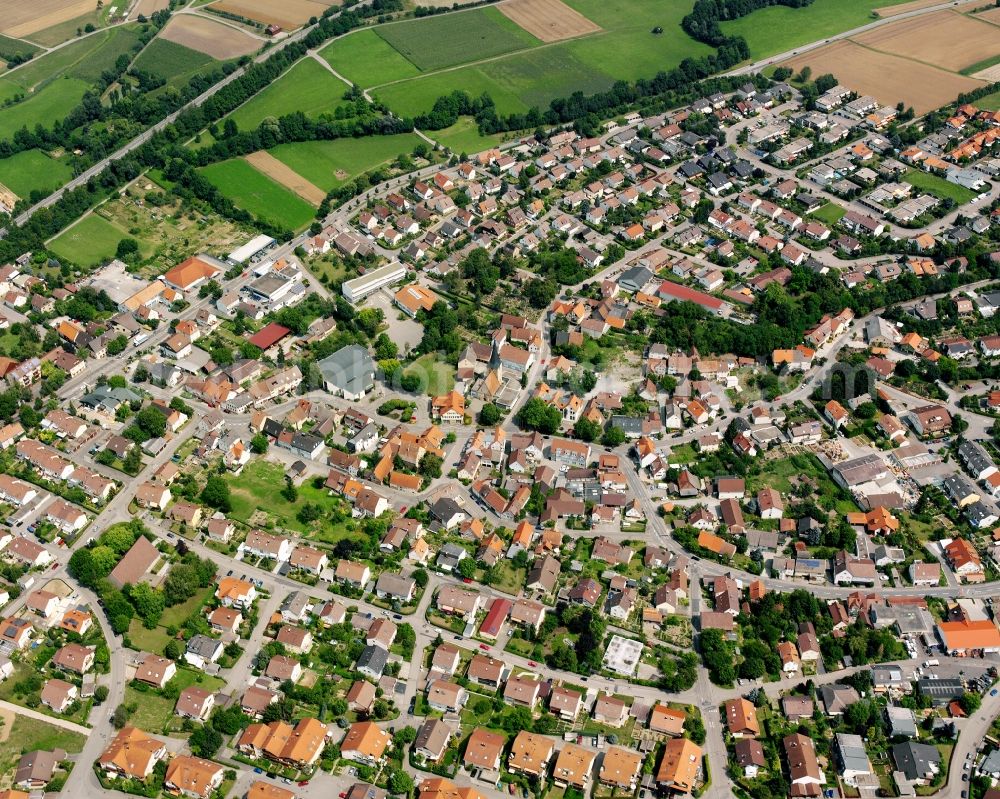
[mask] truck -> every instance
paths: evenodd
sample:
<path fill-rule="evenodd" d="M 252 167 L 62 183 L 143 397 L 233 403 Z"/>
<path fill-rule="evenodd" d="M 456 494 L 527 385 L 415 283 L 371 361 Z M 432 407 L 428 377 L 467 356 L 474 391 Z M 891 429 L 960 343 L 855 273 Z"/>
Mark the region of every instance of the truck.
<path fill-rule="evenodd" d="M 940 665 L 939 659 L 928 659 L 924 664 L 925 667 L 936 666 Z"/>

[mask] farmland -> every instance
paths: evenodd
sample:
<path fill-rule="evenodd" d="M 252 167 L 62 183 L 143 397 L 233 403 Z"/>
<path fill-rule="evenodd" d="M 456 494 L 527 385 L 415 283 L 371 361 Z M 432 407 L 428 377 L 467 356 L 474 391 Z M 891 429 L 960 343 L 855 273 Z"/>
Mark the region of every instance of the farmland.
<path fill-rule="evenodd" d="M 787 51 L 803 44 L 819 40 L 832 35 L 861 26 L 873 21 L 872 12 L 875 8 L 893 6 L 898 2 L 880 0 L 816 0 L 806 8 L 793 8 L 785 6 L 773 6 L 755 11 L 751 14 L 740 19 L 721 23 L 721 28 L 726 35 L 744 37 L 749 45 L 752 58 L 759 59 Z"/>
<path fill-rule="evenodd" d="M 362 29 L 332 43 L 321 51 L 321 55 L 340 75 L 361 86 L 370 86 L 415 77 L 420 70 L 371 29 Z"/>
<path fill-rule="evenodd" d="M 40 31 L 83 16 L 94 10 L 94 3 L 90 0 L 34 0 L 30 2 L 5 4 L 3 21 L 0 25 L 0 32 L 13 38 L 30 38 Z"/>
<path fill-rule="evenodd" d="M 312 17 L 319 17 L 332 3 L 321 0 L 281 0 L 280 4 L 272 0 L 222 0 L 211 5 L 210 9 L 216 9 L 264 24 L 275 24 L 286 30 L 298 28 Z"/>
<path fill-rule="evenodd" d="M 424 72 L 467 63 L 472 55 L 476 59 L 484 59 L 538 45 L 540 41 L 495 9 L 486 7 L 464 12 L 384 25 L 375 29 L 378 34 L 402 55 Z"/>
<path fill-rule="evenodd" d="M 345 76 L 362 84 L 399 114 L 412 116 L 429 110 L 436 98 L 459 88 L 473 95 L 489 93 L 501 113 L 522 112 L 533 106 L 545 107 L 555 97 L 567 96 L 576 91 L 591 93 L 609 88 L 617 80 L 650 77 L 681 62 L 685 58 L 709 54 L 710 48 L 688 37 L 679 26 L 690 5 L 678 1 L 665 5 L 656 5 L 635 0 L 568 0 L 567 5 L 601 30 L 594 33 L 541 46 L 536 38 L 522 31 L 522 50 L 491 56 L 471 41 L 461 55 L 453 46 L 435 55 L 417 39 L 418 26 L 430 20 L 409 21 L 375 28 L 377 34 L 398 47 L 410 46 L 400 52 L 425 71 L 423 75 L 403 79 L 398 64 L 378 83 L 380 73 L 373 67 L 352 70 L 349 57 L 355 45 L 345 45 L 352 37 L 331 44 L 323 54 L 334 66 L 343 65 Z M 429 71 L 444 63 L 466 65 L 443 72 Z M 455 15 L 456 20 L 474 13 L 470 11 Z M 653 34 L 651 30 L 662 26 L 663 34 Z M 506 47 L 513 46 L 505 35 Z"/>
<path fill-rule="evenodd" d="M 601 29 L 590 20 L 564 3 L 560 0 L 509 0 L 498 7 L 503 14 L 543 42 L 553 42 L 597 32 Z"/>
<path fill-rule="evenodd" d="M 41 191 L 47 193 L 56 189 L 72 177 L 72 170 L 65 160 L 54 159 L 39 150 L 27 150 L 5 159 L 0 159 L 0 182 L 20 197 L 29 198 L 32 191 Z"/>
<path fill-rule="evenodd" d="M 160 34 L 161 38 L 220 60 L 225 60 L 254 52 L 262 45 L 261 41 L 240 30 L 217 21 L 191 15 L 183 15 L 172 18 Z"/>
<path fill-rule="evenodd" d="M 15 104 L 4 109 L 0 117 L 0 138 L 9 138 L 24 125 L 31 128 L 38 124 L 49 126 L 56 121 L 62 119 L 78 104 L 89 87 L 85 81 L 73 78 L 64 78 L 53 82 L 40 89 L 37 93 Z"/>
<path fill-rule="evenodd" d="M 186 80 L 191 76 L 214 63 L 214 59 L 205 54 L 163 38 L 157 38 L 152 41 L 135 60 L 134 67 L 159 76 L 169 83 L 179 83 Z"/>
<path fill-rule="evenodd" d="M 128 235 L 97 214 L 91 214 L 81 219 L 77 224 L 65 230 L 48 244 L 49 249 L 60 258 L 85 267 L 93 266 L 114 257 L 118 243 Z"/>
<path fill-rule="evenodd" d="M 37 53 L 40 48 L 28 42 L 0 35 L 0 59 L 8 59 L 15 56 Z"/>
<path fill-rule="evenodd" d="M 312 205 L 318 206 L 326 196 L 326 192 L 322 190 L 266 151 L 258 151 L 245 156 L 246 160 L 256 169 L 296 194 Z"/>
<path fill-rule="evenodd" d="M 983 85 L 979 81 L 920 62 L 866 48 L 848 40 L 842 40 L 798 56 L 782 63 L 796 70 L 809 65 L 815 74 L 834 73 L 840 82 L 851 87 L 862 94 L 870 94 L 881 102 L 894 105 L 900 101 L 912 106 L 918 115 L 939 107 L 954 99 L 958 94 Z"/>
<path fill-rule="evenodd" d="M 331 113 L 348 87 L 314 59 L 305 59 L 294 66 L 281 77 L 231 115 L 241 129 L 250 129 L 256 127 L 267 117 L 277 117 L 300 111 L 311 117 L 316 117 L 325 112 Z"/>
<path fill-rule="evenodd" d="M 328 141 L 313 141 L 280 145 L 270 151 L 273 156 L 323 190 L 328 191 L 361 174 L 394 160 L 398 155 L 411 152 L 421 140 L 414 134 L 399 134 L 390 136 L 378 136 Z"/>
<path fill-rule="evenodd" d="M 297 230 L 306 226 L 313 218 L 315 209 L 303 199 L 256 170 L 243 159 L 232 159 L 205 167 L 200 170 L 203 175 L 236 204 L 259 218 L 292 230 Z"/>

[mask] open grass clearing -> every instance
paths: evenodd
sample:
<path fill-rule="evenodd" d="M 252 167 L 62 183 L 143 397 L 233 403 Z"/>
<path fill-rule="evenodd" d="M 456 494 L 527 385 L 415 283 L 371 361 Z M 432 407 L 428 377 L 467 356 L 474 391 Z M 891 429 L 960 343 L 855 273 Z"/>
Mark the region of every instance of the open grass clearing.
<path fill-rule="evenodd" d="M 62 232 L 48 243 L 48 248 L 60 258 L 84 267 L 92 266 L 114 257 L 118 243 L 128 235 L 99 215 L 92 213 L 84 217 L 76 224 Z"/>
<path fill-rule="evenodd" d="M 829 226 L 836 225 L 846 213 L 846 209 L 835 203 L 828 202 L 809 215 L 809 216 Z"/>
<path fill-rule="evenodd" d="M 403 56 L 424 72 L 466 63 L 536 46 L 540 41 L 494 8 L 486 7 L 458 13 L 423 18 L 380 26 L 374 30 Z"/>
<path fill-rule="evenodd" d="M 236 122 L 240 129 L 247 130 L 255 128 L 267 117 L 278 117 L 300 111 L 310 117 L 317 117 L 323 113 L 333 113 L 348 87 L 314 59 L 304 59 L 296 64 L 281 77 L 245 104 L 234 111 L 231 116 Z"/>
<path fill-rule="evenodd" d="M 312 141 L 279 145 L 269 152 L 272 156 L 326 192 L 366 172 L 393 161 L 398 155 L 410 153 L 422 141 L 415 133 L 388 135 L 324 141 Z"/>
<path fill-rule="evenodd" d="M 291 504 L 281 493 L 285 484 L 283 467 L 279 464 L 265 460 L 256 460 L 247 465 L 239 476 L 227 476 L 230 487 L 233 510 L 229 516 L 246 524 L 260 510 L 277 525 L 315 540 L 331 544 L 343 538 L 354 535 L 354 522 L 348 518 L 342 522 L 334 522 L 330 517 L 330 511 L 341 506 L 340 500 L 330 496 L 324 488 L 315 488 L 308 480 L 299 487 L 297 501 Z M 297 518 L 298 511 L 307 503 L 318 505 L 323 512 L 321 518 L 313 522 L 304 523 Z"/>
<path fill-rule="evenodd" d="M 998 91 L 979 99 L 976 103 L 977 107 L 987 110 L 1000 110 L 1000 91 Z"/>
<path fill-rule="evenodd" d="M 314 218 L 315 208 L 286 188 L 259 172 L 243 159 L 231 159 L 202 168 L 200 172 L 237 205 L 259 218 L 294 231 L 305 227 Z"/>
<path fill-rule="evenodd" d="M 32 191 L 49 192 L 58 188 L 72 177 L 73 171 L 66 159 L 53 159 L 39 149 L 23 151 L 5 159 L 0 159 L 0 183 L 8 188 L 22 198 L 29 198 Z"/>
<path fill-rule="evenodd" d="M 195 613 L 211 598 L 215 590 L 215 585 L 209 585 L 184 602 L 165 609 L 160 620 L 160 626 L 166 628 L 174 626 L 179 627 L 188 618 Z"/>
<path fill-rule="evenodd" d="M 456 153 L 474 154 L 497 146 L 505 139 L 502 134 L 481 135 L 474 117 L 461 117 L 455 124 L 444 129 L 432 132 L 431 138 L 450 149 Z"/>
<path fill-rule="evenodd" d="M 365 88 L 375 85 L 418 76 L 420 72 L 419 68 L 405 57 L 372 29 L 362 29 L 336 40 L 320 51 L 320 55 L 341 75 L 356 84 Z"/>
<path fill-rule="evenodd" d="M 38 750 L 51 750 L 59 748 L 69 753 L 77 753 L 81 751 L 86 739 L 83 735 L 46 722 L 18 714 L 0 745 L 0 770 L 7 775 L 12 771 L 23 752 Z"/>
<path fill-rule="evenodd" d="M 919 170 L 910 169 L 901 180 L 940 199 L 952 199 L 959 205 L 969 202 L 977 196 L 975 192 L 963 186 L 950 182 L 939 176 Z"/>

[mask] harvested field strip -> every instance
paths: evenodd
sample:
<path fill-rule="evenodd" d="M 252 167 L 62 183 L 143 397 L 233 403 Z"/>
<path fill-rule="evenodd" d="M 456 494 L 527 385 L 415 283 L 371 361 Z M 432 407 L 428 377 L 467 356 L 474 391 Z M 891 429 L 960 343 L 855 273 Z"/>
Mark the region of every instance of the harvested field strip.
<path fill-rule="evenodd" d="M 163 10 L 169 7 L 170 0 L 140 0 L 130 14 L 130 19 L 136 19 L 140 15 L 148 17 L 152 14 L 158 11 Z"/>
<path fill-rule="evenodd" d="M 573 38 L 600 31 L 600 27 L 580 13 L 559 0 L 508 0 L 496 6 L 500 12 L 543 42 L 550 42 Z"/>
<path fill-rule="evenodd" d="M 1000 25 L 1000 6 L 974 15 L 974 18 L 980 20 L 984 20 L 992 24 Z"/>
<path fill-rule="evenodd" d="M 263 42 L 237 29 L 204 17 L 188 14 L 173 16 L 159 37 L 207 55 L 218 60 L 225 60 L 252 53 L 262 46 Z"/>
<path fill-rule="evenodd" d="M 783 64 L 796 70 L 808 65 L 815 74 L 834 73 L 842 84 L 850 86 L 861 94 L 869 94 L 884 104 L 894 105 L 901 101 L 913 107 L 917 114 L 922 114 L 951 102 L 959 94 L 981 86 L 981 82 L 899 56 L 876 51 L 847 40 L 839 41 L 787 60 Z"/>
<path fill-rule="evenodd" d="M 988 68 L 983 69 L 971 74 L 971 77 L 990 83 L 1000 82 L 1000 62 Z"/>
<path fill-rule="evenodd" d="M 958 71 L 970 65 L 1000 54 L 1000 32 L 996 27 L 972 17 L 948 11 L 942 11 L 904 20 L 863 33 L 853 38 L 859 44 L 879 50 L 937 66 L 950 71 Z"/>
<path fill-rule="evenodd" d="M 3 11 L 5 20 L 0 29 L 6 35 L 17 38 L 29 38 L 32 34 L 84 15 L 94 10 L 95 5 L 93 0 L 32 0 L 32 2 L 5 3 Z"/>
<path fill-rule="evenodd" d="M 317 206 L 325 199 L 326 193 L 286 165 L 265 151 L 258 151 L 245 157 L 246 161 L 261 172 L 312 204 Z"/>

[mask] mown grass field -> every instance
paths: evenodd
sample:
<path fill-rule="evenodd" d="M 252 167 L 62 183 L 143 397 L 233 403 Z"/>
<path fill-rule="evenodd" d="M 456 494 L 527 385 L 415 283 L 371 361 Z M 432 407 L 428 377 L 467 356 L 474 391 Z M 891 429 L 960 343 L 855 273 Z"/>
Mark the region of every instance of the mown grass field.
<path fill-rule="evenodd" d="M 359 85 L 365 87 L 414 77 L 420 74 L 418 67 L 408 60 L 372 29 L 362 29 L 336 41 L 322 50 L 321 55 L 339 74 Z"/>
<path fill-rule="evenodd" d="M 904 3 L 908 0 L 816 0 L 810 6 L 797 9 L 786 6 L 773 6 L 756 11 L 740 19 L 721 23 L 721 27 L 726 36 L 742 35 L 749 45 L 752 59 L 765 58 L 826 37 L 867 24 L 876 20 L 872 15 L 872 9 Z"/>
<path fill-rule="evenodd" d="M 312 141 L 281 145 L 269 151 L 271 155 L 323 190 L 328 191 L 359 175 L 393 161 L 399 154 L 409 154 L 422 140 L 415 134 L 399 134 L 388 136 L 376 136 L 328 141 Z M 346 173 L 346 177 L 337 177 L 338 170 Z"/>
<path fill-rule="evenodd" d="M 63 231 L 48 244 L 48 248 L 59 257 L 81 266 L 92 266 L 114 257 L 118 243 L 128 235 L 97 214 L 89 214 L 73 226 Z"/>
<path fill-rule="evenodd" d="M 1000 92 L 995 92 L 976 101 L 976 106 L 982 109 L 989 110 L 1000 110 Z"/>
<path fill-rule="evenodd" d="M 134 64 L 135 68 L 160 76 L 169 83 L 179 84 L 184 82 L 196 73 L 213 64 L 215 60 L 207 55 L 171 41 L 157 38 L 153 40 L 137 57 Z"/>
<path fill-rule="evenodd" d="M 919 170 L 910 169 L 901 180 L 939 199 L 952 199 L 958 204 L 963 204 L 969 202 L 977 196 L 975 192 L 963 186 L 950 182 L 939 176 Z"/>
<path fill-rule="evenodd" d="M 281 77 L 248 102 L 233 112 L 231 116 L 242 130 L 255 129 L 266 117 L 278 117 L 299 111 L 313 118 L 325 112 L 333 113 L 348 87 L 314 59 L 305 59 L 296 64 Z"/>
<path fill-rule="evenodd" d="M 486 7 L 464 12 L 436 16 L 379 26 L 374 31 L 407 59 L 423 71 L 431 71 L 491 57 L 539 45 L 539 40 L 493 8 Z"/>
<path fill-rule="evenodd" d="M 29 88 L 57 76 L 64 75 L 90 82 L 95 81 L 104 70 L 112 67 L 120 54 L 127 53 L 138 40 L 138 26 L 126 25 L 113 28 L 87 37 L 57 50 L 34 59 L 3 78 L 0 83 L 9 81 L 24 88 Z"/>
<path fill-rule="evenodd" d="M 0 139 L 11 138 L 16 131 L 25 126 L 32 130 L 38 123 L 47 127 L 66 117 L 72 109 L 78 105 L 89 86 L 85 81 L 73 78 L 64 78 L 53 81 L 23 100 L 3 109 L 0 115 Z"/>
<path fill-rule="evenodd" d="M 255 169 L 242 159 L 231 159 L 205 167 L 200 170 L 220 191 L 240 207 L 260 218 L 292 230 L 304 228 L 314 217 L 315 209 L 304 200 Z"/>
<path fill-rule="evenodd" d="M 66 182 L 72 177 L 72 170 L 65 159 L 53 159 L 40 150 L 27 150 L 5 159 L 0 159 L 0 182 L 23 198 L 29 198 L 32 191 L 36 190 L 46 192 L 53 191 Z"/>
<path fill-rule="evenodd" d="M 433 132 L 432 138 L 457 153 L 473 154 L 499 145 L 503 140 L 503 135 L 497 134 L 484 136 L 479 133 L 478 127 L 473 119 L 466 117 L 460 119 L 453 125 L 447 128 Z"/>

